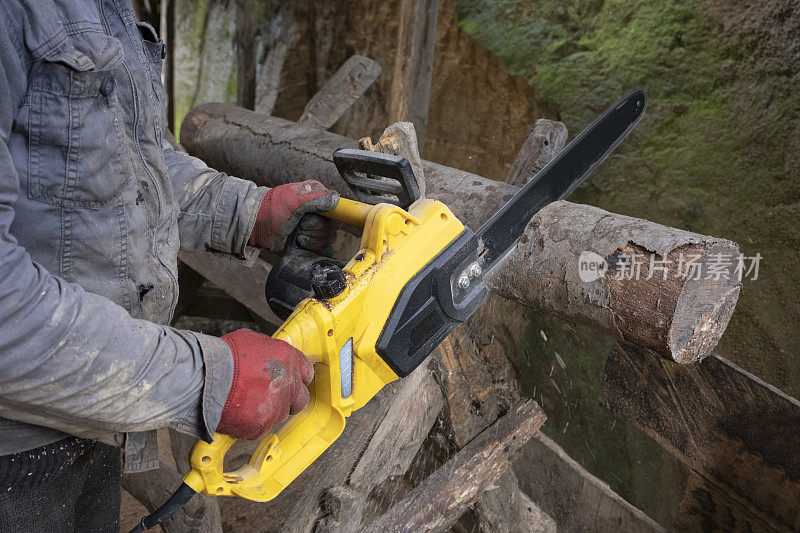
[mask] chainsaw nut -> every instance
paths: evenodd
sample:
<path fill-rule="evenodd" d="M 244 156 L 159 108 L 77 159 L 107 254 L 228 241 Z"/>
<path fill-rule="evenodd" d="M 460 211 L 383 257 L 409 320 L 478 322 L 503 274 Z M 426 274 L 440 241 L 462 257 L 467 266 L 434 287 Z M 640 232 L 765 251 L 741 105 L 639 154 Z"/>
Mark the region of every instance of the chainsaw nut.
<path fill-rule="evenodd" d="M 480 277 L 483 273 L 481 265 L 479 263 L 475 262 L 475 263 L 471 264 L 468 270 L 469 277 L 474 279 Z"/>

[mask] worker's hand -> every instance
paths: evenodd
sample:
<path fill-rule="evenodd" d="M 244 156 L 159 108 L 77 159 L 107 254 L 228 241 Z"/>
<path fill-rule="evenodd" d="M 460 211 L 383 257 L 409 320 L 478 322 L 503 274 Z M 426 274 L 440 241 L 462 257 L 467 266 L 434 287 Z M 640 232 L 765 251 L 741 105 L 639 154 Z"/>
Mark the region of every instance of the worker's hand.
<path fill-rule="evenodd" d="M 271 427 L 305 408 L 309 401 L 309 391 L 307 387 L 311 382 L 314 375 L 313 367 L 303 353 L 283 341 L 246 329 L 240 329 L 223 336 L 232 351 L 234 364 L 233 381 L 216 431 L 241 439 L 256 440 L 265 435 Z"/>
<path fill-rule="evenodd" d="M 315 213 L 333 209 L 339 201 L 339 194 L 335 191 L 327 189 L 319 182 L 311 180 L 301 182 L 285 184 L 271 189 L 266 193 L 257 215 L 255 225 L 249 240 L 250 244 L 267 248 L 276 252 L 283 252 L 288 236 L 299 226 L 297 245 L 313 251 L 319 252 L 333 243 L 340 223 Z"/>

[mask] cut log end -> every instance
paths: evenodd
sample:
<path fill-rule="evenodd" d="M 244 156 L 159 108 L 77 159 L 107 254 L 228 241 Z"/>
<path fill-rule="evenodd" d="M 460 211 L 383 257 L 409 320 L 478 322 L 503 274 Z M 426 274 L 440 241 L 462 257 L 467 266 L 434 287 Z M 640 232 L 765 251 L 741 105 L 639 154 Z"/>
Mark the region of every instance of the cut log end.
<path fill-rule="evenodd" d="M 728 273 L 727 279 L 711 280 L 707 279 L 687 281 L 678 297 L 672 322 L 668 334 L 668 344 L 671 358 L 675 361 L 683 364 L 699 362 L 713 351 L 726 328 L 734 311 L 741 288 L 737 273 L 732 271 Z M 708 264 L 719 252 L 724 257 L 738 259 L 739 251 L 735 244 L 729 243 L 710 247 L 708 251 L 703 257 L 702 264 Z"/>

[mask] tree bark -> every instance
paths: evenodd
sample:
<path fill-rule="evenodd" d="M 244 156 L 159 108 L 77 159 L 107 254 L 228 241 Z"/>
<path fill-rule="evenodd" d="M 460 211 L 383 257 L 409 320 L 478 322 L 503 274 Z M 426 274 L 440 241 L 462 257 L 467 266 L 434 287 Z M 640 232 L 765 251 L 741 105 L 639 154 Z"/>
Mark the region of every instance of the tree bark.
<path fill-rule="evenodd" d="M 652 349 L 661 356 L 686 364 L 706 357 L 716 345 L 730 318 L 741 286 L 734 270 L 739 250 L 732 242 L 663 226 L 644 220 L 618 215 L 588 206 L 557 202 L 541 210 L 529 224 L 521 240 L 489 284 L 495 293 L 530 307 L 539 308 L 569 320 L 586 323 L 623 341 Z M 214 167 L 270 187 L 310 176 L 348 196 L 349 190 L 333 166 L 331 155 L 337 148 L 356 147 L 355 140 L 274 117 L 268 117 L 226 104 L 205 104 L 192 109 L 182 124 L 181 139 L 187 150 Z M 428 197 L 444 201 L 467 226 L 476 229 L 514 195 L 518 188 L 450 167 L 422 161 Z M 676 268 L 681 255 L 707 266 L 719 257 L 732 262 L 719 279 L 703 277 L 699 279 L 681 278 Z M 589 283 L 579 278 L 579 258 L 588 250 L 608 266 L 605 275 Z M 637 277 L 627 276 L 624 259 L 631 258 L 643 264 Z M 669 260 L 673 263 L 662 272 L 657 268 Z M 656 268 L 649 267 L 652 258 Z"/>
<path fill-rule="evenodd" d="M 495 293 L 527 306 L 543 310 L 569 321 L 587 324 L 621 341 L 654 351 L 663 357 L 685 364 L 700 361 L 711 353 L 725 329 L 734 310 L 741 286 L 736 270 L 740 252 L 734 242 L 667 227 L 648 221 L 611 213 L 594 207 L 561 201 L 548 205 L 533 217 L 516 247 L 488 283 Z M 720 257 L 725 262 L 718 278 L 706 276 Z M 685 269 L 690 259 L 699 265 L 699 279 Z M 582 263 L 595 264 L 596 270 L 581 269 Z"/>

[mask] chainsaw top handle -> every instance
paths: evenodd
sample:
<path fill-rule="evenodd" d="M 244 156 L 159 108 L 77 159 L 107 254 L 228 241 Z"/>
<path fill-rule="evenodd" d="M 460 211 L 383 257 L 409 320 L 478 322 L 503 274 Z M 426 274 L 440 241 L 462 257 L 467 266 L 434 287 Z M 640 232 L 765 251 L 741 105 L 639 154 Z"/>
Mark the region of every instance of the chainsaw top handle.
<path fill-rule="evenodd" d="M 366 204 L 375 205 L 381 203 L 391 204 L 406 209 L 421 197 L 418 181 L 408 160 L 400 156 L 364 150 L 350 149 L 339 149 L 333 153 L 333 159 L 339 173 L 352 190 L 357 200 Z"/>

